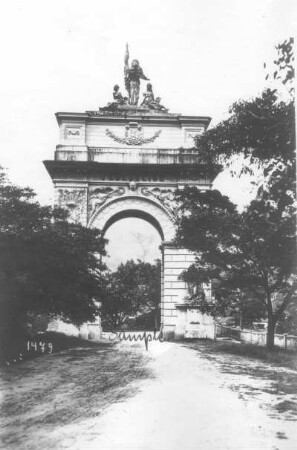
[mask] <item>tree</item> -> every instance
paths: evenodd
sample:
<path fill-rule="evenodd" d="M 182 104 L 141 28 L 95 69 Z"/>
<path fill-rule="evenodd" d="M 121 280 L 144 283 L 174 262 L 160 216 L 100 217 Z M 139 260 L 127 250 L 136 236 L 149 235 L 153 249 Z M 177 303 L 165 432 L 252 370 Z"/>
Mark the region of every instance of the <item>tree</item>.
<path fill-rule="evenodd" d="M 115 272 L 109 273 L 106 295 L 102 305 L 102 321 L 114 329 L 121 326 L 126 321 L 128 317 L 146 314 L 153 311 L 157 312 L 160 301 L 161 285 L 161 269 L 159 259 L 154 265 L 140 260 L 136 262 L 130 260 L 125 263 L 120 264 Z"/>
<path fill-rule="evenodd" d="M 293 60 L 293 39 L 289 39 L 276 47 L 278 54 L 274 63 L 276 69 L 271 77 L 268 73 L 267 79 L 279 80 L 282 86 L 287 88 L 288 95 L 286 100 L 278 88 L 268 88 L 260 96 L 248 101 L 241 100 L 231 105 L 229 118 L 196 138 L 196 150 L 206 162 L 230 165 L 234 156 L 242 155 L 246 158 L 240 172 L 250 172 L 255 164 L 262 169 L 262 179 L 258 184 L 257 198 L 240 214 L 229 200 L 216 191 L 201 193 L 192 190 L 187 190 L 178 194 L 179 201 L 183 202 L 181 219 L 177 236 L 179 244 L 198 252 L 196 262 L 184 275 L 184 280 L 196 283 L 213 280 L 217 283 L 216 296 L 218 300 L 214 305 L 207 304 L 200 295 L 201 309 L 213 311 L 230 306 L 230 300 L 235 298 L 239 288 L 243 295 L 249 294 L 259 299 L 266 308 L 268 319 L 267 347 L 273 348 L 275 326 L 286 309 L 296 301 L 296 203 L 295 196 L 296 188 L 295 177 L 296 171 L 295 110 L 292 81 L 294 77 Z"/>
<path fill-rule="evenodd" d="M 197 253 L 195 262 L 183 275 L 183 280 L 196 286 L 192 299 L 202 312 L 216 315 L 235 304 L 239 306 L 244 297 L 254 297 L 265 306 L 268 319 L 267 347 L 273 348 L 275 326 L 287 307 L 296 301 L 297 275 L 296 269 L 297 255 L 295 241 L 295 218 L 293 212 L 293 198 L 289 204 L 278 204 L 270 203 L 262 198 L 254 200 L 246 210 L 240 214 L 233 203 L 218 191 L 201 192 L 195 188 L 188 188 L 178 193 L 178 199 L 181 203 L 181 217 L 177 234 L 177 243 Z M 208 283 L 212 281 L 216 302 L 208 303 L 200 293 L 199 288 L 202 283 Z M 278 294 L 278 302 L 273 301 Z"/>
<path fill-rule="evenodd" d="M 294 302 L 289 305 L 288 306 L 281 317 L 277 325 L 276 332 L 284 334 L 284 333 L 296 335 L 297 325 L 297 302 Z M 278 299 L 275 300 L 278 301 Z"/>
<path fill-rule="evenodd" d="M 0 178 L 0 272 L 1 294 L 1 327 L 6 333 L 24 329 L 38 314 L 46 314 L 50 317 L 58 317 L 78 325 L 86 321 L 93 321 L 98 313 L 98 307 L 95 300 L 100 300 L 103 291 L 104 281 L 104 268 L 98 256 L 103 255 L 105 242 L 99 230 L 86 228 L 80 225 L 72 224 L 67 221 L 67 212 L 61 209 L 42 206 L 34 200 L 35 194 L 30 188 L 21 188 L 9 183 L 2 170 Z"/>
<path fill-rule="evenodd" d="M 211 305 L 212 309 L 207 311 L 219 319 L 225 318 L 232 319 L 232 323 L 240 326 L 241 330 L 245 326 L 251 327 L 254 321 L 260 321 L 266 318 L 266 309 L 264 304 L 254 295 L 252 291 L 241 288 L 224 288 L 218 279 L 212 281 L 212 289 L 216 296 L 219 297 L 219 301 Z M 196 298 L 191 301 L 196 302 Z"/>
<path fill-rule="evenodd" d="M 233 156 L 244 155 L 249 166 L 253 163 L 260 163 L 265 170 L 266 177 L 271 172 L 286 170 L 287 166 L 295 165 L 295 151 L 296 147 L 295 136 L 295 123 L 294 78 L 294 62 L 293 39 L 291 38 L 276 46 L 278 54 L 274 62 L 275 68 L 273 75 L 267 74 L 266 79 L 279 80 L 279 83 L 268 88 L 259 96 L 251 100 L 240 100 L 234 103 L 229 109 L 229 118 L 221 122 L 215 127 L 196 137 L 196 148 L 202 159 L 211 163 L 222 162 L 230 165 Z M 285 98 L 281 91 L 280 86 L 285 86 L 289 96 Z M 242 171 L 250 170 L 247 165 L 242 165 Z M 294 166 L 292 172 L 295 179 Z"/>

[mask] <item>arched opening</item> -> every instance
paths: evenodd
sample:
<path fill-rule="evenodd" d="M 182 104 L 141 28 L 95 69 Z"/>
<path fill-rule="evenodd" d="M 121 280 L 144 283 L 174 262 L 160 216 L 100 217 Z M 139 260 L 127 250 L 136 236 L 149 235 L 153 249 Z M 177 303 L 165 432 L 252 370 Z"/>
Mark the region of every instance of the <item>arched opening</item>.
<path fill-rule="evenodd" d="M 175 235 L 175 224 L 174 219 L 168 211 L 161 205 L 150 199 L 136 196 L 126 196 L 114 199 L 105 204 L 101 207 L 97 208 L 87 224 L 91 227 L 94 226 L 104 231 L 104 232 L 116 221 L 122 218 L 129 217 L 141 218 L 152 224 L 157 230 L 163 240 L 169 242 L 173 240 Z"/>
<path fill-rule="evenodd" d="M 143 219 L 138 223 L 143 222 L 150 223 L 157 231 L 159 234 L 161 239 L 164 240 L 164 236 L 163 231 L 159 223 L 156 219 L 156 218 L 149 214 L 143 211 L 134 209 L 132 210 L 126 210 L 118 212 L 108 219 L 103 229 L 103 232 L 106 233 L 109 228 L 115 223 L 122 219 L 130 218 L 139 219 Z"/>
<path fill-rule="evenodd" d="M 175 220 L 170 211 L 166 209 L 163 205 L 149 198 L 135 195 L 129 195 L 114 198 L 108 202 L 96 208 L 87 225 L 91 227 L 96 227 L 104 231 L 107 238 L 109 229 L 114 224 L 124 219 L 131 218 L 144 220 L 156 229 L 160 237 L 162 245 L 161 268 L 159 272 L 161 276 L 161 306 L 160 311 L 161 319 L 160 323 L 162 329 L 167 336 L 172 335 L 176 326 L 177 314 L 175 304 L 181 301 L 184 295 L 184 290 L 178 277 L 181 271 L 180 256 L 179 257 L 180 250 L 175 251 L 173 242 L 176 228 Z M 109 303 L 102 302 L 103 307 Z M 120 236 L 124 239 L 121 229 Z M 132 229 L 138 229 L 133 225 Z M 185 256 L 181 257 L 186 261 Z M 118 247 L 116 251 L 118 254 Z"/>
<path fill-rule="evenodd" d="M 103 329 L 116 328 L 131 330 L 149 330 L 160 329 L 161 316 L 162 263 L 161 245 L 163 240 L 163 232 L 156 219 L 144 212 L 133 210 L 119 212 L 108 220 L 103 230 L 108 243 L 106 247 L 107 255 L 105 262 L 110 271 L 111 279 L 111 294 L 106 303 L 104 311 Z M 112 318 L 108 317 L 112 314 Z"/>

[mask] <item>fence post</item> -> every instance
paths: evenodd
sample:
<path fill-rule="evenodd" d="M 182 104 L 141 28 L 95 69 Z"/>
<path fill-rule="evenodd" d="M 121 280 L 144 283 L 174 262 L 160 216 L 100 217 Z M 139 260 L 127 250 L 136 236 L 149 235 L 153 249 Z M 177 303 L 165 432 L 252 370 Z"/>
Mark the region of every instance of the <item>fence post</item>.
<path fill-rule="evenodd" d="M 287 334 L 284 334 L 284 348 L 287 349 Z"/>

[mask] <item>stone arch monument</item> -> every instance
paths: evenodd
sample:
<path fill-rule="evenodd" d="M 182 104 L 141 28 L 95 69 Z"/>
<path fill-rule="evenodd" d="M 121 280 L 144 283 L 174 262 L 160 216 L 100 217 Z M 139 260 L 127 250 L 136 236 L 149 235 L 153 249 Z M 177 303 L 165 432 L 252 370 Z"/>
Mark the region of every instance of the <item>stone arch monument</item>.
<path fill-rule="evenodd" d="M 169 337 L 212 337 L 213 331 L 211 319 L 200 314 L 186 303 L 188 292 L 186 284 L 179 279 L 179 274 L 193 262 L 194 255 L 185 249 L 176 247 L 173 242 L 176 228 L 176 205 L 174 199 L 174 191 L 187 185 L 194 186 L 204 190 L 211 189 L 213 180 L 217 173 L 216 168 L 206 165 L 193 148 L 193 138 L 204 131 L 209 125 L 210 118 L 203 116 L 191 116 L 170 113 L 160 102 L 159 98 L 155 99 L 150 83 L 141 106 L 135 104 L 135 95 L 133 101 L 119 93 L 119 85 L 115 86 L 114 101 L 96 111 L 88 111 L 81 113 L 57 112 L 56 116 L 59 127 L 59 143 L 56 148 L 54 160 L 43 161 L 54 183 L 56 204 L 66 207 L 70 210 L 70 220 L 91 227 L 97 227 L 105 231 L 115 222 L 124 217 L 139 217 L 151 223 L 159 231 L 162 241 L 162 270 L 161 323 L 164 333 Z M 126 86 L 130 71 L 126 64 L 125 75 Z"/>

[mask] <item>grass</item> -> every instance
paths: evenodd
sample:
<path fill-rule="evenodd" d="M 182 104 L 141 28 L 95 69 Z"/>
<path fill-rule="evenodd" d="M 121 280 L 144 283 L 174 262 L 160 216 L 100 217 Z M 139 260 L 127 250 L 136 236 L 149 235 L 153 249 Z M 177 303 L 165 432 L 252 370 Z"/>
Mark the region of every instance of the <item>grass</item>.
<path fill-rule="evenodd" d="M 286 420 L 292 420 L 296 421 L 297 411 L 297 356 L 296 352 L 291 352 L 281 349 L 270 351 L 263 347 L 238 342 L 198 340 L 194 342 L 184 342 L 184 345 L 198 352 L 203 357 L 215 364 L 221 373 L 229 375 L 230 388 L 234 391 L 238 392 L 239 398 L 248 399 L 258 397 L 262 405 L 267 401 L 267 394 L 270 398 L 269 405 L 265 405 L 273 414 L 281 415 Z"/>
<path fill-rule="evenodd" d="M 226 353 L 255 359 L 270 363 L 277 366 L 289 368 L 297 371 L 297 352 L 293 352 L 282 349 L 277 349 L 270 351 L 264 347 L 232 341 L 219 341 L 215 342 L 211 341 L 195 341 L 194 347 L 198 345 L 200 351 L 204 353 Z"/>
<path fill-rule="evenodd" d="M 86 420 L 100 415 L 107 406 L 115 402 L 120 401 L 136 392 L 134 381 L 154 376 L 146 366 L 147 358 L 142 353 L 119 349 L 116 345 L 108 343 L 93 344 L 88 348 L 81 347 L 87 343 L 80 341 L 80 347 L 52 354 L 46 357 L 28 361 L 3 368 L 0 389 L 3 395 L 2 410 L 2 440 L 5 448 L 22 448 L 24 441 L 29 449 L 38 439 L 40 429 L 45 430 L 44 436 L 54 431 L 57 427 L 75 425 L 82 420 Z M 53 434 L 52 437 L 46 437 L 44 443 L 40 442 L 40 448 L 54 448 L 57 443 Z M 59 339 L 60 344 L 65 346 L 66 342 Z M 71 340 L 73 345 L 77 340 Z"/>
<path fill-rule="evenodd" d="M 10 339 L 2 340 L 1 344 L 0 359 L 0 365 L 10 365 L 14 363 L 19 363 L 24 360 L 33 359 L 40 356 L 44 356 L 49 353 L 49 348 L 47 344 L 45 347 L 45 353 L 42 353 L 39 341 L 48 344 L 49 342 L 52 346 L 53 352 L 59 352 L 68 348 L 83 347 L 89 347 L 96 346 L 96 343 L 71 336 L 68 336 L 62 333 L 52 332 L 47 332 L 38 334 L 34 336 L 12 336 Z M 37 343 L 37 351 L 32 347 L 28 351 L 27 346 L 28 341 Z"/>
<path fill-rule="evenodd" d="M 264 347 L 262 347 L 250 344 L 236 343 L 230 343 L 222 342 L 217 344 L 220 351 L 224 352 L 261 360 L 278 366 L 290 368 L 297 371 L 297 352 L 293 352 L 282 349 L 268 350 Z"/>

